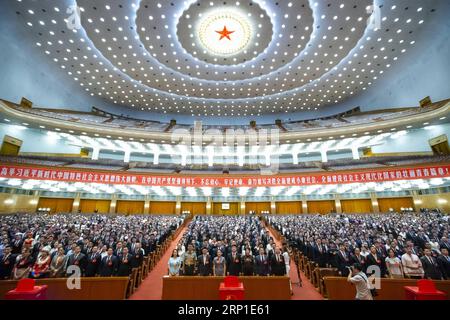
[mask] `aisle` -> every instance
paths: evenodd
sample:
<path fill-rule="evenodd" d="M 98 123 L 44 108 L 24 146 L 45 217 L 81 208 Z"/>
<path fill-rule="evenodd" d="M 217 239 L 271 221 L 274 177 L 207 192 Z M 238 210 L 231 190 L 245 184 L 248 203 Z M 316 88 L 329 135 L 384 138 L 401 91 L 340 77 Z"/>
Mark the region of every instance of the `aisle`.
<path fill-rule="evenodd" d="M 161 300 L 162 294 L 162 279 L 164 275 L 167 275 L 168 271 L 168 261 L 179 240 L 180 240 L 187 228 L 187 226 L 185 226 L 174 240 L 173 240 L 165 254 L 164 254 L 160 260 L 135 292 L 129 299 L 132 300 Z"/>
<path fill-rule="evenodd" d="M 293 294 L 290 300 L 323 300 L 323 297 L 309 280 L 304 273 L 300 271 L 301 276 L 302 280 L 302 288 L 296 284 L 292 284 Z M 292 283 L 299 282 L 298 278 L 297 269 L 295 263 L 291 258 L 291 263 L 290 276 Z M 276 238 L 270 230 L 267 227 L 266 229 L 273 238 L 277 246 L 281 246 L 281 242 L 278 240 Z"/>

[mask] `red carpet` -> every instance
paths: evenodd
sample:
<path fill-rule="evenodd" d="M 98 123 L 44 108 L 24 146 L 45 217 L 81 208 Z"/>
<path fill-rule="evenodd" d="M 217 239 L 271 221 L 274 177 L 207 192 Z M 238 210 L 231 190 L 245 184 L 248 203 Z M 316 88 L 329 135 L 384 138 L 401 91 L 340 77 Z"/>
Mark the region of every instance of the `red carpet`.
<path fill-rule="evenodd" d="M 132 296 L 128 299 L 135 300 L 161 300 L 162 294 L 162 277 L 168 274 L 168 262 L 172 252 L 183 235 L 187 227 L 184 227 L 175 239 L 173 240 L 165 254 L 162 257 L 155 267 L 149 274 Z"/>
<path fill-rule="evenodd" d="M 167 264 L 173 249 L 175 249 L 177 243 L 184 233 L 186 229 L 186 226 L 172 242 L 168 250 L 136 291 L 129 299 L 136 300 L 160 300 L 162 296 L 162 277 L 167 274 L 168 265 Z M 301 273 L 302 281 L 302 288 L 295 284 L 292 285 L 294 294 L 291 299 L 294 300 L 323 300 L 323 298 L 313 285 L 310 282 L 303 273 Z M 291 263 L 290 278 L 293 283 L 298 282 L 297 269 L 294 262 L 292 260 Z M 282 245 L 276 239 L 275 241 L 277 245 Z M 271 236 L 275 239 L 272 233 Z"/>
<path fill-rule="evenodd" d="M 302 280 L 302 288 L 297 284 L 299 281 L 297 273 L 297 268 L 294 261 L 291 258 L 290 269 L 290 277 L 292 284 L 293 296 L 292 294 L 291 300 L 323 300 L 323 297 L 305 275 L 301 272 L 300 272 Z M 277 240 L 270 230 L 268 230 L 270 234 L 273 238 L 277 246 L 281 246 L 281 242 Z"/>

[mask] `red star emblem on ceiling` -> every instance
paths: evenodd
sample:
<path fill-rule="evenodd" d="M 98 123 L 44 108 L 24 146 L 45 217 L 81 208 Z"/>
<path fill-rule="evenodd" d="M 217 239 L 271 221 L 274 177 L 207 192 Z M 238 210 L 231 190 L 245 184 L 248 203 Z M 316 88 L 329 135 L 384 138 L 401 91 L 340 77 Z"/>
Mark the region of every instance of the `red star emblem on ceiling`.
<path fill-rule="evenodd" d="M 219 41 L 223 39 L 224 38 L 228 38 L 226 39 L 231 40 L 230 35 L 231 34 L 235 32 L 236 31 L 231 31 L 227 30 L 226 26 L 225 25 L 222 31 L 214 31 L 217 33 L 221 35 Z"/>

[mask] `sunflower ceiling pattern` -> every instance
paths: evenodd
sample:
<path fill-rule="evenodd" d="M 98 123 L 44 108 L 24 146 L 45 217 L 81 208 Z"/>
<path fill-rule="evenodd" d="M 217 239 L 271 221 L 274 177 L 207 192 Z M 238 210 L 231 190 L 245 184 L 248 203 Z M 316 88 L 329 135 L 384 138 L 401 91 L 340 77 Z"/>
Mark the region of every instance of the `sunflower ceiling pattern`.
<path fill-rule="evenodd" d="M 89 94 L 102 97 L 118 104 L 154 112 L 203 116 L 252 116 L 317 109 L 341 101 L 366 89 L 377 80 L 416 43 L 419 30 L 430 19 L 438 0 L 341 0 L 337 1 L 301 0 L 181 1 L 171 0 L 42 0 L 15 0 L 15 10 L 39 47 Z M 70 10 L 74 5 L 80 8 L 80 27 L 73 29 L 67 27 L 72 18 Z"/>

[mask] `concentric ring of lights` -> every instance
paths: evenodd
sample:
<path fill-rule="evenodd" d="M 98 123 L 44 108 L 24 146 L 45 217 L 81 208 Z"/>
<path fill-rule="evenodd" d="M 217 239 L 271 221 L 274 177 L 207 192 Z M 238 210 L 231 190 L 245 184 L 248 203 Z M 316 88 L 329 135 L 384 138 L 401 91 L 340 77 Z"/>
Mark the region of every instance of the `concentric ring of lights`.
<path fill-rule="evenodd" d="M 204 47 L 207 50 L 216 55 L 223 56 L 230 56 L 246 49 L 252 37 L 253 33 L 251 24 L 246 17 L 236 12 L 223 12 L 220 10 L 209 13 L 204 19 L 199 22 L 197 32 L 200 42 Z M 222 26 L 232 33 L 229 35 L 230 39 L 217 32 L 222 30 Z"/>
<path fill-rule="evenodd" d="M 164 113 L 187 114 L 198 116 L 254 116 L 316 109 L 342 100 L 368 88 L 416 42 L 416 35 L 424 21 L 430 21 L 429 16 L 440 5 L 435 1 L 415 1 L 397 0 L 394 6 L 386 0 L 378 0 L 374 3 L 382 8 L 382 28 L 377 30 L 368 30 L 366 23 L 365 7 L 373 2 L 366 0 L 357 3 L 348 0 L 326 3 L 310 1 L 271 2 L 259 0 L 253 0 L 253 4 L 260 4 L 272 19 L 274 37 L 284 36 L 280 41 L 280 47 L 267 47 L 267 54 L 275 54 L 275 60 L 266 60 L 264 65 L 270 70 L 260 77 L 257 63 L 266 53 L 259 55 L 254 63 L 231 66 L 213 66 L 187 54 L 176 40 L 175 22 L 195 1 L 174 2 L 138 0 L 120 3 L 106 1 L 93 4 L 90 0 L 68 1 L 64 4 L 77 3 L 82 7 L 82 32 L 64 30 L 66 15 L 64 6 L 56 7 L 52 3 L 25 0 L 15 2 L 15 8 L 22 18 L 23 24 L 31 27 L 36 38 L 36 44 L 89 94 L 106 98 L 117 104 Z M 160 43 L 153 43 L 153 48 L 147 49 L 148 43 L 137 33 L 143 26 L 134 19 L 138 7 L 148 7 L 147 11 L 154 15 L 165 15 L 166 19 L 161 23 L 151 25 L 144 33 L 153 34 L 153 26 L 159 27 Z M 314 30 L 311 42 L 295 51 L 286 50 L 284 39 L 290 35 L 288 24 L 296 19 L 291 13 L 300 13 L 297 27 L 305 25 Z M 314 10 L 314 24 L 303 23 L 309 7 Z M 222 1 L 201 1 L 205 4 L 213 3 L 218 6 Z M 242 0 L 239 7 L 247 6 L 251 2 Z M 287 30 L 280 28 L 285 22 Z M 169 63 L 178 60 L 174 67 Z"/>

